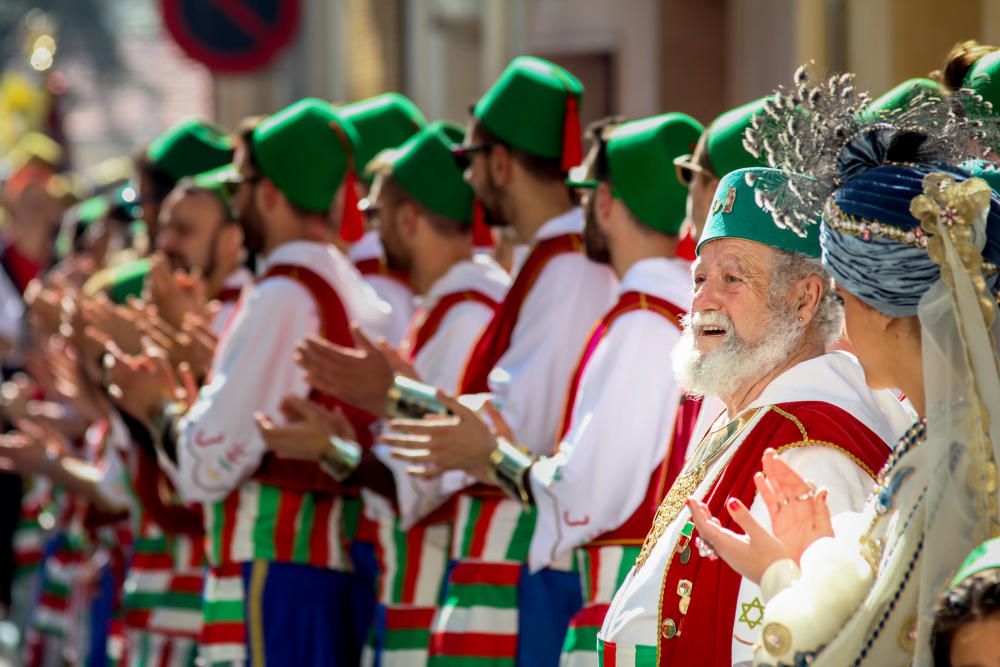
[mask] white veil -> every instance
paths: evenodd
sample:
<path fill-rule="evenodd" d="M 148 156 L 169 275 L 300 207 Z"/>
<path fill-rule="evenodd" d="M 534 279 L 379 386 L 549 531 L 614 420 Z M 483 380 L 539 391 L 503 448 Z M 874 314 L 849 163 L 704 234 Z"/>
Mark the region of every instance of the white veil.
<path fill-rule="evenodd" d="M 926 497 L 922 563 L 913 576 L 919 577 L 919 604 L 915 665 L 933 665 L 929 641 L 934 604 L 970 551 L 986 539 L 1000 535 L 997 502 L 997 461 L 1000 457 L 1000 368 L 997 345 L 1000 335 L 997 302 L 986 287 L 981 268 L 991 190 L 985 182 L 975 178 L 956 184 L 949 175 L 934 173 L 924 178 L 924 194 L 913 199 L 911 210 L 929 236 L 928 253 L 941 267 L 941 278 L 922 298 L 917 311 L 921 325 L 927 428 L 925 454 L 930 474 Z"/>

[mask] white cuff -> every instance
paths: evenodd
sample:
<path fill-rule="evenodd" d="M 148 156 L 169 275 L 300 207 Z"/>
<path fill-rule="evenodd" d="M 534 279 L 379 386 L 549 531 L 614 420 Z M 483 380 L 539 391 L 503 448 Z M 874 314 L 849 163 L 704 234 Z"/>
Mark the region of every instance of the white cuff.
<path fill-rule="evenodd" d="M 801 570 L 794 560 L 787 558 L 774 561 L 763 573 L 759 587 L 765 604 L 783 590 L 793 585 L 801 577 Z"/>

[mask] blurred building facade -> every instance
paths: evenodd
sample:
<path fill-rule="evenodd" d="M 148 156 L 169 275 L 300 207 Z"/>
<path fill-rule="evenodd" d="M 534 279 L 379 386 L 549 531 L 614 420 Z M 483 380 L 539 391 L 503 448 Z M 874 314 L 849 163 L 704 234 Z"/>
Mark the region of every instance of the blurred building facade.
<path fill-rule="evenodd" d="M 268 69 L 252 76 L 214 77 L 213 105 L 218 121 L 232 128 L 242 116 L 269 112 L 307 94 L 343 103 L 393 89 L 411 96 L 429 116 L 465 121 L 469 105 L 515 55 L 540 55 L 567 67 L 583 81 L 587 89 L 583 110 L 584 122 L 613 113 L 637 117 L 668 111 L 685 111 L 706 122 L 725 109 L 766 94 L 777 85 L 788 82 L 796 66 L 811 59 L 827 71 L 857 71 L 860 86 L 877 95 L 908 77 L 925 75 L 940 66 L 948 49 L 957 41 L 972 38 L 991 43 L 1000 42 L 1000 2 L 993 0 L 656 0 L 302 0 L 302 22 L 296 42 Z"/>

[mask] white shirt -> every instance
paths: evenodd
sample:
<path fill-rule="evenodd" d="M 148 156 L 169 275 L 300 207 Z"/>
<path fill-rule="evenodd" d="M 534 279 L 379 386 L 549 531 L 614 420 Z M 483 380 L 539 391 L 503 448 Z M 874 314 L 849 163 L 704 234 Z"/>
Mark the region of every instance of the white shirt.
<path fill-rule="evenodd" d="M 222 290 L 228 290 L 235 289 L 244 290 L 248 285 L 252 285 L 254 281 L 254 277 L 251 271 L 245 267 L 241 266 L 229 274 L 224 281 L 222 285 Z M 223 331 L 225 326 L 234 315 L 239 299 L 220 301 L 220 306 L 212 322 L 212 329 L 219 336 Z"/>
<path fill-rule="evenodd" d="M 564 394 L 579 355 L 593 326 L 614 301 L 617 280 L 609 267 L 592 262 L 581 253 L 564 253 L 551 259 L 540 273 L 524 301 L 507 350 L 500 358 L 489 375 L 488 383 L 495 402 L 520 442 L 537 454 L 549 454 L 553 451 Z M 582 210 L 575 208 L 547 222 L 538 231 L 532 243 L 568 233 L 582 233 L 584 223 Z"/>
<path fill-rule="evenodd" d="M 293 361 L 294 349 L 303 338 L 319 331 L 319 312 L 311 293 L 299 283 L 282 275 L 258 282 L 244 298 L 242 305 L 218 347 L 210 373 L 211 381 L 202 388 L 195 403 L 178 424 L 177 465 L 164 465 L 184 502 L 221 500 L 255 471 L 266 449 L 253 418 L 256 411 L 277 418 L 282 399 L 290 394 L 304 396 L 310 391 L 303 374 Z M 369 333 L 383 329 L 389 314 L 388 306 L 378 298 L 349 260 L 332 245 L 296 240 L 276 248 L 267 259 L 266 267 L 291 263 L 314 271 L 335 288 L 349 317 Z"/>
<path fill-rule="evenodd" d="M 842 352 L 833 352 L 798 364 L 774 380 L 746 410 L 784 402 L 803 401 L 823 401 L 844 409 L 885 441 L 887 449 L 910 424 L 909 417 L 891 391 L 872 391 L 866 385 L 863 370 L 852 355 Z M 663 577 L 680 531 L 691 516 L 686 506 L 657 541 L 641 570 L 633 569 L 614 598 L 599 635 L 602 640 L 628 646 L 640 645 L 656 646 L 659 629 L 658 616 Z M 832 513 L 861 510 L 874 482 L 863 469 L 841 453 L 831 448 L 809 446 L 792 448 L 781 455 L 800 475 L 829 491 L 828 503 Z M 734 632 L 732 648 L 733 665 L 752 660 L 752 645 L 759 637 L 760 627 L 750 628 L 739 620 L 734 610 L 760 596 L 758 587 L 744 578 L 735 609 L 718 610 L 733 617 Z M 704 481 L 692 497 L 703 498 L 746 437 L 766 412 L 762 411 L 729 448 L 709 468 Z M 750 511 L 764 526 L 771 527 L 767 511 L 760 498 L 756 496 Z M 721 414 L 711 429 L 720 428 L 730 420 Z M 696 433 L 691 442 L 698 442 L 705 433 Z"/>
<path fill-rule="evenodd" d="M 389 304 L 392 312 L 384 330 L 381 334 L 391 346 L 398 346 L 405 336 L 414 311 L 414 293 L 408 286 L 389 276 L 378 274 L 367 274 L 362 277 L 375 291 L 382 300 Z M 371 259 L 384 260 L 385 253 L 377 231 L 371 230 L 349 249 L 348 257 L 354 264 Z"/>
<path fill-rule="evenodd" d="M 421 379 L 452 394 L 458 389 L 465 363 L 473 346 L 493 317 L 495 311 L 479 301 L 468 300 L 458 303 L 450 308 L 433 335 L 423 346 L 414 360 L 414 365 Z M 413 320 L 424 317 L 436 306 L 442 297 L 456 292 L 478 291 L 499 304 L 506 295 L 512 281 L 511 277 L 490 257 L 478 253 L 473 259 L 460 261 L 434 283 L 424 296 L 415 298 L 417 308 Z"/>
<path fill-rule="evenodd" d="M 667 455 L 680 393 L 671 371 L 671 353 L 681 334 L 679 327 L 658 313 L 636 309 L 618 317 L 596 347 L 585 368 L 576 395 L 571 426 L 554 456 L 540 460 L 529 470 L 538 516 L 528 559 L 533 572 L 545 567 L 571 550 L 622 524 L 633 514 L 647 494 L 646 483 Z M 626 272 L 617 293 L 636 291 L 659 297 L 685 310 L 689 308 L 692 290 L 688 261 L 659 258 L 639 261 Z M 544 449 L 544 442 L 533 449 Z"/>
<path fill-rule="evenodd" d="M 431 337 L 423 346 L 414 360 L 414 366 L 423 381 L 452 393 L 459 384 L 466 360 L 482 332 L 493 318 L 494 310 L 477 301 L 463 301 L 451 307 Z M 478 253 L 473 259 L 460 261 L 434 283 L 424 296 L 417 298 L 418 309 L 414 316 L 415 321 L 431 311 L 444 295 L 471 290 L 481 292 L 498 303 L 502 301 L 511 283 L 511 278 L 492 258 Z M 391 457 L 388 446 L 378 444 L 374 452 L 393 473 L 401 518 L 405 526 L 412 525 L 435 508 L 447 493 L 443 489 L 463 485 L 464 475 L 457 471 L 449 471 L 437 480 L 416 479 L 406 473 L 407 464 Z M 367 505 L 379 504 L 381 512 L 392 511 L 376 494 L 363 491 Z"/>

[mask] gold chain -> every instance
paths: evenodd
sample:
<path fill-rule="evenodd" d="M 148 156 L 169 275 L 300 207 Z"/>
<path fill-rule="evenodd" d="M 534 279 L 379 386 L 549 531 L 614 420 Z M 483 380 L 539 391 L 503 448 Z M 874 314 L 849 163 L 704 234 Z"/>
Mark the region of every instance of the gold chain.
<path fill-rule="evenodd" d="M 693 455 L 685 465 L 658 509 L 650 531 L 647 535 L 635 564 L 635 570 L 640 569 L 647 559 L 653 548 L 668 526 L 675 520 L 682 510 L 688 497 L 692 496 L 704 480 L 709 466 L 725 451 L 760 411 L 763 408 L 755 408 L 745 412 L 718 430 L 708 433 L 699 443 Z"/>

